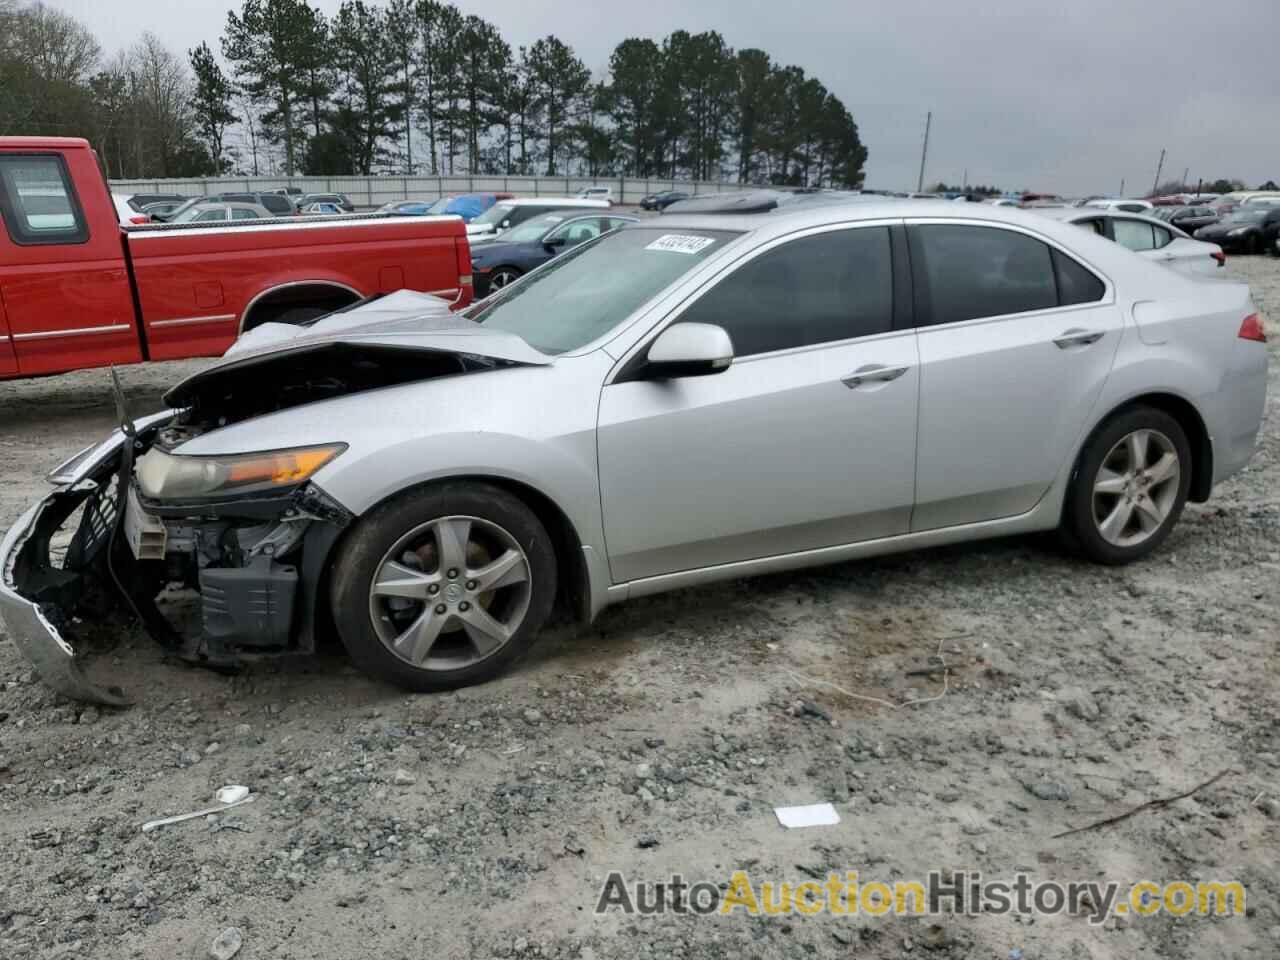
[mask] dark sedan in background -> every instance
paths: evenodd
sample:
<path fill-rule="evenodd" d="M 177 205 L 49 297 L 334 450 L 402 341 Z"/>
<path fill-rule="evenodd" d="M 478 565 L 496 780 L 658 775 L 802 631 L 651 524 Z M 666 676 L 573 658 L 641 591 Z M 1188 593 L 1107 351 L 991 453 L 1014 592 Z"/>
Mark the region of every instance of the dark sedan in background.
<path fill-rule="evenodd" d="M 1217 223 L 1219 219 L 1218 214 L 1210 207 L 1206 205 L 1198 205 L 1167 208 L 1157 208 L 1161 214 L 1160 218 L 1189 233 L 1193 233 L 1199 229 Z M 1165 209 L 1170 211 L 1166 216 Z"/>
<path fill-rule="evenodd" d="M 1280 256 L 1280 206 L 1270 208 L 1260 225 L 1263 246 L 1266 251 L 1274 255 Z"/>
<path fill-rule="evenodd" d="M 475 295 L 477 299 L 505 286 L 564 251 L 626 224 L 636 222 L 636 218 L 609 214 L 575 215 L 567 211 L 543 214 L 509 229 L 498 240 L 472 244 L 471 257 Z"/>
<path fill-rule="evenodd" d="M 1262 253 L 1266 247 L 1263 224 L 1280 207 L 1260 204 L 1248 204 L 1237 207 L 1228 213 L 1218 222 L 1195 231 L 1195 239 L 1216 243 L 1227 252 Z"/>
<path fill-rule="evenodd" d="M 687 199 L 692 195 L 683 191 L 672 190 L 646 196 L 641 201 L 641 209 L 659 211 L 664 210 L 672 204 L 681 200 Z"/>

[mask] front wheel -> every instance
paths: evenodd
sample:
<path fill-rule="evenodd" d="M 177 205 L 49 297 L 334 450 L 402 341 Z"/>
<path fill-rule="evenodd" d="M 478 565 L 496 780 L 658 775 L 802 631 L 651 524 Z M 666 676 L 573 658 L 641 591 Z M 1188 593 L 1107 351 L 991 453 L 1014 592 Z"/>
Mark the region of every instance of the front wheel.
<path fill-rule="evenodd" d="M 556 561 L 547 533 L 535 515 L 518 498 L 494 486 L 480 483 L 456 483 L 407 492 L 365 516 L 344 544 L 334 566 L 331 605 L 338 632 L 353 660 L 367 673 L 414 691 L 432 691 L 466 686 L 493 678 L 528 649 L 550 612 L 556 592 Z"/>
<path fill-rule="evenodd" d="M 514 282 L 522 276 L 522 272 L 516 268 L 507 266 L 498 268 L 490 275 L 489 284 L 491 290 L 498 290 Z"/>
<path fill-rule="evenodd" d="M 1130 563 L 1147 555 L 1163 542 L 1180 516 L 1189 493 L 1192 465 L 1189 442 L 1180 424 L 1166 412 L 1148 407 L 1139 407 L 1116 416 L 1095 431 L 1082 452 L 1069 489 L 1063 522 L 1064 530 L 1083 553 L 1096 562 L 1111 565 Z"/>

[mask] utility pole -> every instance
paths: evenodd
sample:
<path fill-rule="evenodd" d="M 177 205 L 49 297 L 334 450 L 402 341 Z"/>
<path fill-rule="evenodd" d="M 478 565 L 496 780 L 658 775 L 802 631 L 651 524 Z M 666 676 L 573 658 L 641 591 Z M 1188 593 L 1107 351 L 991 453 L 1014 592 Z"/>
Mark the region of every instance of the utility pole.
<path fill-rule="evenodd" d="M 1126 182 L 1124 178 L 1122 178 L 1120 186 L 1119 194 L 1120 198 L 1125 196 L 1125 182 Z"/>
<path fill-rule="evenodd" d="M 924 137 L 921 162 L 918 180 L 917 192 L 923 192 L 923 183 L 931 122 L 931 110 L 927 115 Z"/>
<path fill-rule="evenodd" d="M 967 193 L 967 168 L 965 168 L 963 172 L 962 179 L 962 192 Z"/>
<path fill-rule="evenodd" d="M 1186 187 L 1189 175 L 1189 167 L 1184 170 L 1184 174 L 1181 180 L 1180 184 L 1184 192 Z"/>
<path fill-rule="evenodd" d="M 1159 184 L 1159 180 L 1161 175 L 1166 154 L 1166 150 L 1162 148 L 1157 168 L 1155 179 L 1152 190 L 1152 195 L 1154 195 Z"/>

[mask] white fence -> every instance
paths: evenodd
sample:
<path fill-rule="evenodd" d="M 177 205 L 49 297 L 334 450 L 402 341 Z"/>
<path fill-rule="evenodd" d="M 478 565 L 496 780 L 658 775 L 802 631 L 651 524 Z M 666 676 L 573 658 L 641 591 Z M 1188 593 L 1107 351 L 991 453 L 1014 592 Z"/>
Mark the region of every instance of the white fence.
<path fill-rule="evenodd" d="M 129 180 L 111 180 L 112 190 L 123 193 L 174 193 L 197 196 L 228 192 L 269 192 L 288 187 L 298 187 L 305 193 L 345 193 L 358 207 L 373 208 L 388 202 L 402 200 L 432 200 L 453 194 L 509 192 L 521 197 L 568 197 L 589 186 L 612 187 L 614 201 L 623 204 L 637 204 L 648 194 L 670 190 L 684 190 L 691 193 L 714 193 L 741 190 L 744 186 L 731 182 L 624 178 L 595 178 L 531 176 L 455 175 L 450 176 L 284 177 Z"/>

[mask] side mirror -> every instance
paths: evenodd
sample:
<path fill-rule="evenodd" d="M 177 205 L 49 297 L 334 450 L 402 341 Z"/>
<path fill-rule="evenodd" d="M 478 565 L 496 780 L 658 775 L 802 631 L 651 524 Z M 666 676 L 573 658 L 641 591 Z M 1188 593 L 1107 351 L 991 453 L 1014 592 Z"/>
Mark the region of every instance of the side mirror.
<path fill-rule="evenodd" d="M 720 373 L 728 369 L 733 361 L 734 349 L 728 333 L 720 326 L 690 322 L 673 324 L 661 333 L 649 347 L 646 362 L 640 375 L 647 379 L 661 379 L 707 375 Z"/>

